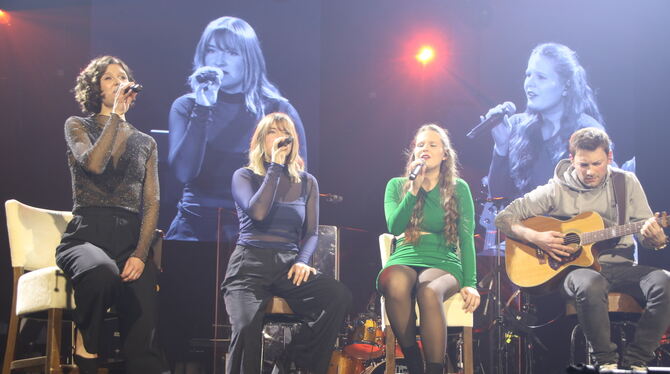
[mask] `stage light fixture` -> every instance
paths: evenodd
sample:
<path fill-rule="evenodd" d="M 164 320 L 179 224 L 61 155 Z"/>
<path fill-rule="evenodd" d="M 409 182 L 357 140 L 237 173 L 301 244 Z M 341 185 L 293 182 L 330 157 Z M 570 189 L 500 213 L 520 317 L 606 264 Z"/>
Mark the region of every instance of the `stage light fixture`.
<path fill-rule="evenodd" d="M 0 25 L 10 25 L 10 15 L 7 11 L 0 9 Z"/>
<path fill-rule="evenodd" d="M 436 55 L 435 50 L 432 46 L 428 45 L 423 45 L 419 50 L 415 57 L 417 61 L 424 65 L 426 65 L 433 61 Z"/>

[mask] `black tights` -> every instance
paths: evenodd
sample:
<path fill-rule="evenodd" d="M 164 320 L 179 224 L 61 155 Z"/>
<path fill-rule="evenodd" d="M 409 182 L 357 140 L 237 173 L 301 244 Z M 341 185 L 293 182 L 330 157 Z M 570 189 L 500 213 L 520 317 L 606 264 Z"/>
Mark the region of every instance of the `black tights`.
<path fill-rule="evenodd" d="M 446 349 L 447 326 L 443 309 L 443 302 L 459 290 L 458 280 L 451 274 L 441 269 L 433 268 L 412 267 L 404 265 L 392 265 L 383 270 L 379 278 L 379 291 L 384 295 L 387 314 L 392 328 L 402 348 L 409 348 L 416 344 L 416 332 L 414 299 L 418 303 L 420 314 L 420 331 L 425 358 L 428 363 L 439 363 L 443 365 Z"/>

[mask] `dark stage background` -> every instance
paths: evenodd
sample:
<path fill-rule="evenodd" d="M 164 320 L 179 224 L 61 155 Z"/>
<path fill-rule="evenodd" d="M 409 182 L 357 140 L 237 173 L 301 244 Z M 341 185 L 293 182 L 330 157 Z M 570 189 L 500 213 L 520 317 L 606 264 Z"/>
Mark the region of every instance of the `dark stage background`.
<path fill-rule="evenodd" d="M 145 87 L 128 119 L 141 130 L 167 129 L 167 114 L 173 99 L 186 92 L 185 79 L 189 73 L 195 45 L 207 21 L 227 14 L 248 20 L 259 36 L 268 67 L 268 75 L 300 113 L 308 136 L 310 171 L 318 177 L 321 191 L 344 196 L 342 204 L 321 203 L 321 223 L 341 227 L 341 278 L 355 293 L 354 313 L 361 312 L 374 289 L 374 280 L 380 267 L 376 237 L 385 230 L 382 193 L 388 179 L 401 173 L 404 162 L 403 153 L 418 125 L 434 121 L 449 129 L 461 161 L 462 175 L 478 198 L 482 198 L 481 179 L 488 171 L 493 141 L 487 133 L 471 141 L 464 136 L 491 106 L 512 100 L 522 112 L 524 106 L 523 77 L 530 51 L 538 43 L 552 41 L 565 44 L 579 53 L 609 133 L 616 144 L 615 159 L 620 162 L 636 156 L 638 174 L 654 211 L 669 208 L 666 147 L 670 133 L 667 123 L 670 52 L 666 47 L 670 34 L 667 20 L 670 4 L 664 1 L 563 1 L 539 2 L 524 0 L 502 2 L 486 0 L 454 1 L 349 0 L 333 1 L 266 0 L 250 1 L 63 1 L 11 0 L 0 3 L 10 16 L 0 19 L 0 108 L 3 135 L 0 139 L 0 197 L 52 209 L 70 210 L 71 196 L 62 127 L 67 116 L 80 114 L 70 90 L 79 71 L 91 57 L 110 53 L 126 60 Z M 203 270 L 194 258 L 209 262 L 214 243 L 189 246 L 177 244 L 163 276 L 167 283 L 179 283 L 197 305 L 177 305 L 181 308 L 209 310 L 215 289 L 213 264 Z M 6 231 L 0 229 L 0 246 L 5 252 L 0 261 L 0 319 L 5 329 L 11 298 L 11 277 Z M 423 68 L 412 59 L 421 42 L 438 45 L 436 62 Z M 669 252 L 640 252 L 640 262 L 668 268 Z M 539 354 L 538 367 L 550 370 L 563 365 L 561 353 Z M 540 319 L 552 318 L 557 308 L 553 300 L 538 299 Z M 563 320 L 539 330 L 540 338 L 562 333 Z M 167 187 L 161 205 L 165 212 L 174 211 L 174 191 Z M 491 269 L 481 265 L 480 280 Z M 195 260 L 186 265 L 179 256 Z"/>

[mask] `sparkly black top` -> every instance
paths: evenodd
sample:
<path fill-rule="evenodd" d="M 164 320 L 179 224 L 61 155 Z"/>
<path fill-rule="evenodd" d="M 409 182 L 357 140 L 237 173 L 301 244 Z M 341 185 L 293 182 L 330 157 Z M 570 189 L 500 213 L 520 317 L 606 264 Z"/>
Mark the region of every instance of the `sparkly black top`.
<path fill-rule="evenodd" d="M 136 249 L 132 255 L 146 261 L 153 234 L 157 224 L 159 208 L 159 187 L 157 169 L 157 146 L 153 138 L 141 132 L 115 114 L 110 116 L 96 115 L 88 117 L 69 117 L 65 123 L 65 136 L 68 148 L 67 153 L 72 180 L 73 200 L 73 213 L 77 214 L 78 209 L 86 207 L 112 207 L 121 208 L 141 215 L 140 237 Z"/>

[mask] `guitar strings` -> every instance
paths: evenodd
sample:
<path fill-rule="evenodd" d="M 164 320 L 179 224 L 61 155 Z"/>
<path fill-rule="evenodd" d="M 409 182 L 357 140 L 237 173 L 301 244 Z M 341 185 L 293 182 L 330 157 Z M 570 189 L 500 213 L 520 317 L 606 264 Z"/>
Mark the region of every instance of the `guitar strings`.
<path fill-rule="evenodd" d="M 579 244 L 581 241 L 578 235 L 569 235 L 565 237 L 564 238 L 564 245 L 575 244 Z"/>

